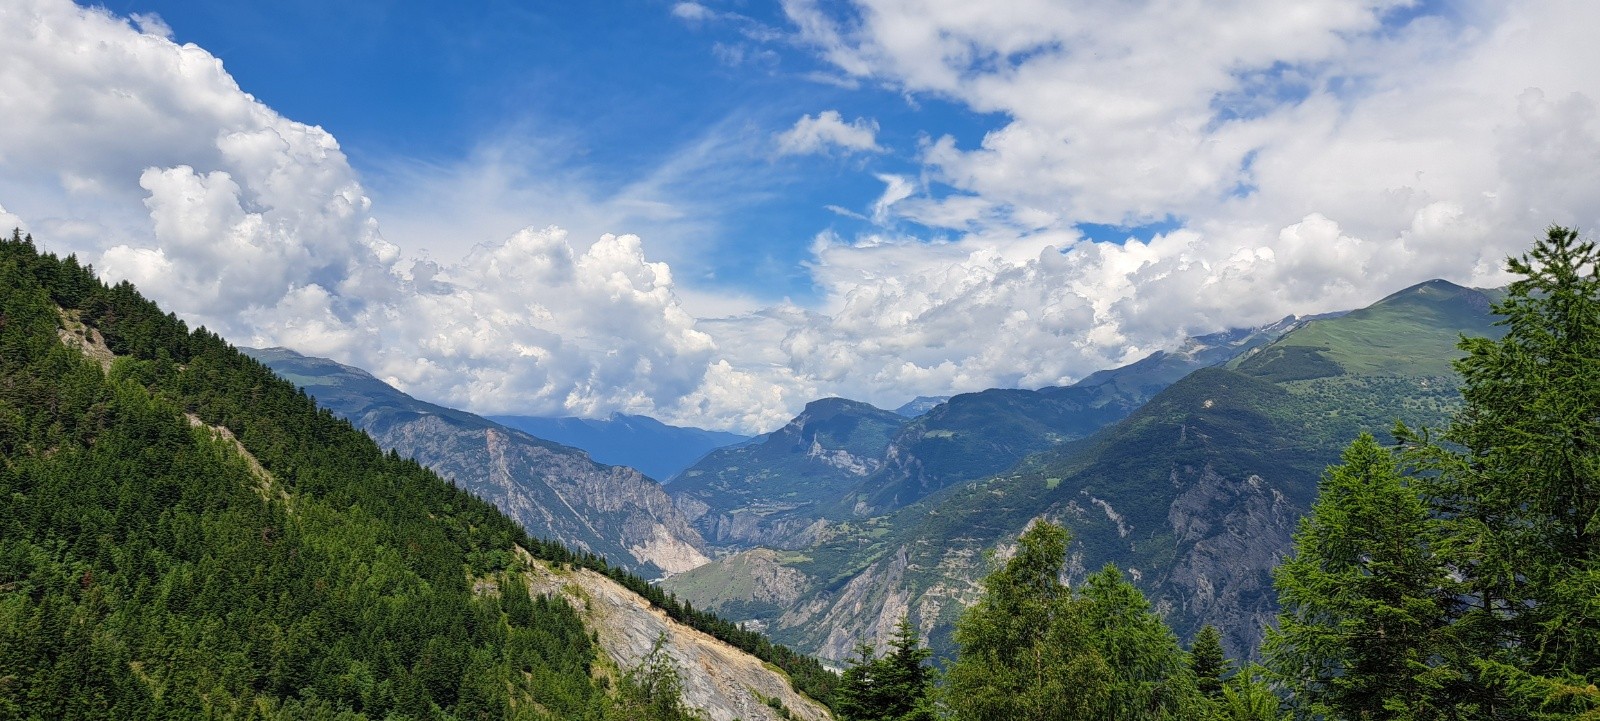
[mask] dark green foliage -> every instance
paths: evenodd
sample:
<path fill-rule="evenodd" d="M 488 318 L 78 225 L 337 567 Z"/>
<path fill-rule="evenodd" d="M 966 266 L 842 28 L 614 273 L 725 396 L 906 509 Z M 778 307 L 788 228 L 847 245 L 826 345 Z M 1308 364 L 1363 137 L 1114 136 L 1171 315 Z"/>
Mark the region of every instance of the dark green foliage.
<path fill-rule="evenodd" d="M 1090 576 L 1081 593 L 1081 603 L 1096 650 L 1109 666 L 1111 672 L 1107 700 L 1097 719 L 1187 719 L 1200 708 L 1200 699 L 1187 659 L 1171 629 L 1153 612 L 1143 594 L 1128 581 L 1115 566 L 1109 565 Z"/>
<path fill-rule="evenodd" d="M 1257 353 L 1239 365 L 1239 370 L 1273 382 L 1304 380 L 1340 375 L 1344 372 L 1338 363 L 1327 357 L 1325 353 L 1327 349 L 1303 346 L 1274 346 Z"/>
<path fill-rule="evenodd" d="M 1221 643 L 1221 634 L 1212 624 L 1206 624 L 1195 636 L 1190 649 L 1190 665 L 1195 677 L 1198 690 L 1209 698 L 1215 700 L 1220 699 L 1223 691 L 1223 681 L 1231 671 L 1231 663 L 1227 658 Z"/>
<path fill-rule="evenodd" d="M 38 254 L 29 242 L 14 240 L 0 246 L 0 498 L 0 661 L 6 701 L 20 715 L 53 718 L 240 717 L 507 717 L 531 703 L 544 710 L 526 718 L 599 718 L 608 702 L 587 677 L 595 654 L 575 613 L 561 601 L 475 595 L 467 581 L 472 557 L 508 548 L 522 536 L 503 516 L 408 461 L 383 455 L 366 439 L 204 329 L 192 333 L 123 284 L 107 289 L 74 261 Z M 102 330 L 110 347 L 126 354 L 107 373 L 57 339 L 57 327 L 77 317 Z M 228 441 L 183 416 L 238 436 L 271 476 L 255 471 Z"/>
<path fill-rule="evenodd" d="M 1059 581 L 1069 536 L 1061 527 L 1038 521 L 1019 540 L 1016 555 L 984 580 L 984 596 L 961 616 L 955 634 L 960 653 L 948 670 L 942 696 L 955 719 L 1067 720 L 1072 719 L 1183 719 L 1202 711 L 1202 701 L 1175 636 L 1151 611 L 1143 596 L 1111 566 L 1092 576 L 1081 594 L 1075 594 Z"/>
<path fill-rule="evenodd" d="M 1425 433 L 1402 432 L 1435 512 L 1445 521 L 1440 549 L 1463 580 L 1462 605 L 1451 618 L 1456 647 L 1464 650 L 1462 704 L 1480 715 L 1509 714 L 1564 718 L 1583 710 L 1600 714 L 1600 698 L 1579 691 L 1600 681 L 1600 472 L 1600 279 L 1596 246 L 1569 229 L 1552 226 L 1527 255 L 1508 260 L 1508 270 L 1519 277 L 1494 309 L 1507 333 L 1499 339 L 1467 338 L 1460 345 L 1468 356 L 1456 363 L 1466 404 L 1437 443 Z"/>
<path fill-rule="evenodd" d="M 1423 719 L 1440 717 L 1446 704 L 1437 692 L 1453 674 L 1441 665 L 1446 619 L 1454 600 L 1446 562 L 1434 553 L 1435 525 L 1417 492 L 1402 482 L 1393 454 L 1364 433 L 1344 451 L 1344 464 L 1330 468 L 1319 487 L 1319 498 L 1295 535 L 1295 555 L 1276 570 L 1276 583 L 1282 608 L 1277 629 L 1269 632 L 1265 653 L 1306 718 Z"/>
<path fill-rule="evenodd" d="M 1219 721 L 1278 721 L 1289 717 L 1281 711 L 1281 700 L 1269 681 L 1270 673 L 1260 666 L 1251 664 L 1242 669 L 1222 685 L 1220 698 L 1211 701 L 1210 718 Z"/>
<path fill-rule="evenodd" d="M 519 543 L 539 559 L 596 568 L 649 598 L 671 614 L 783 667 L 816 698 L 827 698 L 832 684 L 816 662 L 680 603 L 642 580 L 554 543 L 529 538 L 513 521 L 411 461 L 380 452 L 373 442 L 207 330 L 190 330 L 125 284 L 107 288 L 74 260 L 39 254 L 29 239 L 16 237 L 0 244 L 0 716 L 51 718 L 334 717 L 600 719 L 613 704 L 589 676 L 596 655 L 587 631 L 564 601 L 529 597 L 521 587 L 512 548 Z M 57 338 L 58 327 L 76 318 L 101 331 L 118 358 L 107 373 Z M 261 464 L 258 470 L 212 428 L 226 429 Z M 497 578 L 501 594 L 474 592 L 472 579 Z"/>
<path fill-rule="evenodd" d="M 1329 470 L 1316 505 L 1296 536 L 1296 554 L 1276 575 L 1284 612 L 1266 650 L 1274 671 L 1302 718 L 1403 719 L 1600 718 L 1600 619 L 1600 422 L 1600 251 L 1570 230 L 1553 226 L 1526 256 L 1510 259 L 1507 270 L 1520 277 L 1494 307 L 1506 332 L 1501 338 L 1467 337 L 1460 342 L 1463 405 L 1440 440 L 1400 425 L 1394 433 L 1406 449 L 1399 459 L 1364 434 L 1346 452 L 1343 465 Z"/>
<path fill-rule="evenodd" d="M 858 645 L 854 662 L 843 674 L 834 696 L 833 708 L 841 721 L 920 721 L 933 718 L 927 699 L 931 678 L 930 669 L 924 664 L 932 653 L 921 644 L 918 632 L 908 619 L 903 618 L 897 625 L 887 654 L 877 658 L 869 644 Z"/>

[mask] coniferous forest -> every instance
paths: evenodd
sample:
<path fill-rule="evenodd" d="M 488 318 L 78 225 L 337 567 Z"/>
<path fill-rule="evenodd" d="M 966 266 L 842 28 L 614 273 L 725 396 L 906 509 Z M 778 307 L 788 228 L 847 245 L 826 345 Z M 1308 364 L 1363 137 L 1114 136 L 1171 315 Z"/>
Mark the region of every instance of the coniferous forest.
<path fill-rule="evenodd" d="M 518 544 L 539 560 L 600 570 L 678 618 L 786 670 L 799 689 L 827 699 L 834 678 L 814 661 L 685 604 L 590 555 L 528 537 L 513 521 L 413 462 L 380 451 L 372 441 L 206 329 L 190 330 L 125 284 L 108 288 L 75 260 L 39 253 L 29 237 L 0 242 L 0 714 L 0 718 L 463 718 L 597 719 L 676 718 L 681 710 L 596 677 L 593 638 L 564 601 L 530 597 L 514 577 Z M 105 369 L 62 338 L 96 328 L 115 357 Z M 615 684 L 648 686 L 651 677 L 623 668 Z M 476 593 L 474 583 L 499 580 L 497 594 Z"/>
<path fill-rule="evenodd" d="M 903 622 L 884 656 L 865 644 L 842 675 L 678 600 L 597 558 L 529 537 L 504 515 L 407 459 L 389 453 L 213 333 L 190 329 L 124 284 L 106 287 L 74 259 L 39 253 L 29 237 L 0 242 L 0 571 L 0 718 L 402 718 L 687 719 L 670 664 L 606 671 L 593 637 L 565 601 L 531 596 L 517 579 L 520 545 L 538 560 L 603 571 L 664 610 L 785 670 L 798 687 L 851 721 L 950 719 L 1600 719 L 1600 251 L 1574 231 L 1555 227 L 1507 267 L 1517 279 L 1494 309 L 1507 332 L 1501 339 L 1463 338 L 1457 364 L 1464 403 L 1444 429 L 1395 428 L 1393 445 L 1362 434 L 1326 474 L 1274 580 L 1283 610 L 1257 665 L 1227 658 L 1210 627 L 1185 649 L 1136 587 L 1110 565 L 1073 588 L 1061 583 L 1070 532 L 1047 521 L 1035 522 L 983 583 L 983 597 L 963 614 L 954 635 L 959 654 L 936 671 L 913 626 Z M 97 359 L 79 349 L 98 332 L 113 355 Z"/>

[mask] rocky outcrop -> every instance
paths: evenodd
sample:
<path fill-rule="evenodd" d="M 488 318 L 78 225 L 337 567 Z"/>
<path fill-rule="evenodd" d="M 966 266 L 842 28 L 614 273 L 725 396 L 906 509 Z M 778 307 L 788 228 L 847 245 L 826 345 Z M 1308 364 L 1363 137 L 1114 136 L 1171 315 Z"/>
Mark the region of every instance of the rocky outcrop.
<path fill-rule="evenodd" d="M 698 535 L 674 508 L 661 486 L 628 467 L 596 465 L 580 452 L 549 444 L 517 431 L 494 426 L 472 427 L 432 413 L 396 420 L 381 410 L 350 418 L 354 424 L 367 431 L 382 446 L 405 454 L 493 503 L 525 526 L 533 535 L 559 539 L 574 546 L 638 568 L 649 566 L 664 574 L 680 573 L 708 562 Z"/>
<path fill-rule="evenodd" d="M 1169 606 L 1176 615 L 1218 626 L 1225 633 L 1224 643 L 1236 656 L 1256 648 L 1276 613 L 1270 573 L 1291 547 L 1293 528 L 1302 510 L 1293 506 L 1282 492 L 1255 474 L 1242 480 L 1229 480 L 1206 466 L 1184 489 L 1170 505 L 1168 517 L 1180 551 L 1156 604 Z M 1175 469 L 1174 483 L 1184 483 Z"/>
<path fill-rule="evenodd" d="M 760 660 L 704 633 L 670 620 L 665 613 L 609 578 L 586 569 L 560 570 L 523 556 L 531 565 L 527 577 L 531 593 L 566 597 L 597 636 L 599 645 L 618 669 L 636 668 L 655 647 L 658 639 L 664 639 L 661 649 L 679 674 L 683 687 L 683 702 L 713 721 L 780 721 L 784 719 L 824 721 L 832 717 L 822 705 L 793 690 L 784 674 L 763 664 Z"/>
<path fill-rule="evenodd" d="M 412 458 L 469 491 L 489 501 L 523 525 L 532 536 L 557 540 L 571 547 L 592 552 L 645 577 L 677 574 L 708 562 L 705 542 L 658 484 L 632 468 L 597 464 L 582 451 L 543 440 L 465 412 L 418 401 L 358 369 L 279 348 L 243 350 L 316 397 L 318 403 L 369 434 L 380 446 Z"/>

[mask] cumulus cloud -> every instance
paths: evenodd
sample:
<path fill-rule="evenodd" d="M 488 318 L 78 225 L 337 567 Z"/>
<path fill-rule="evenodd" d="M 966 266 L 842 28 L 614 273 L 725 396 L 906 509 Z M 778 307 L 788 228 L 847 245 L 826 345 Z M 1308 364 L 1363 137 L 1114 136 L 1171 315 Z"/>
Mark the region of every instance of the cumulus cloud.
<path fill-rule="evenodd" d="M 822 236 L 810 269 L 827 294 L 822 314 L 791 318 L 779 346 L 786 356 L 765 361 L 856 397 L 891 404 L 914 388 L 929 393 L 1063 382 L 1170 344 L 1186 334 L 1362 305 L 1406 285 L 1437 276 L 1478 286 L 1502 283 L 1501 263 L 1551 222 L 1591 227 L 1600 216 L 1600 198 L 1592 194 L 1600 167 L 1600 80 L 1577 69 L 1600 65 L 1600 52 L 1580 34 L 1600 20 L 1600 7 L 1553 2 L 1474 6 L 1451 18 L 1399 15 L 1407 2 L 1322 0 L 1306 3 L 1021 3 L 998 8 L 956 2 L 867 0 L 841 5 L 789 0 L 783 4 L 801 40 L 844 75 L 912 94 L 932 94 L 1005 119 L 974 146 L 940 135 L 923 145 L 920 182 L 890 179 L 873 212 L 875 223 L 910 235 Z M 1077 224 L 1137 225 L 1177 216 L 1181 228 L 1143 240 L 1104 244 L 1081 237 Z M 743 331 L 730 322 L 710 331 L 719 340 Z M 766 328 L 775 318 L 750 316 L 749 324 Z"/>
<path fill-rule="evenodd" d="M 814 117 L 808 114 L 801 117 L 790 129 L 774 136 L 778 151 L 782 155 L 824 154 L 835 150 L 847 154 L 861 152 L 882 152 L 876 141 L 877 123 L 862 117 L 846 123 L 837 110 L 825 110 Z"/>
<path fill-rule="evenodd" d="M 522 229 L 446 261 L 408 260 L 380 234 L 370 199 L 330 133 L 286 119 L 239 89 L 217 59 L 194 45 L 178 46 L 142 18 L 139 31 L 127 20 L 58 0 L 29 0 L 0 7 L 0 39 L 10 55 L 0 74 L 0 197 L 38 225 L 69 229 L 81 216 L 113 219 L 45 243 L 86 256 L 109 280 L 129 279 L 166 306 L 241 343 L 280 344 L 354 363 L 425 397 L 484 411 L 595 414 L 619 410 L 675 417 L 682 407 L 704 419 L 776 419 L 788 400 L 769 392 L 776 406 L 751 408 L 750 398 L 703 386 L 708 380 L 745 390 L 765 383 L 716 360 L 716 346 L 681 306 L 668 265 L 650 260 L 635 235 L 609 235 L 574 244 L 562 229 Z"/>
<path fill-rule="evenodd" d="M 0 6 L 0 117 L 0 221 L 23 223 L 53 247 L 79 252 L 110 278 L 130 278 L 169 307 L 245 343 L 279 343 L 357 364 L 429 399 L 485 411 L 602 414 L 616 409 L 716 427 L 771 429 L 815 396 L 848 395 L 891 407 L 914 395 L 1060 383 L 1171 345 L 1186 335 L 1365 304 L 1405 285 L 1437 276 L 1480 286 L 1503 282 L 1499 263 L 1551 222 L 1600 228 L 1600 138 L 1600 50 L 1583 33 L 1600 23 L 1600 6 L 1552 1 L 1474 5 L 1451 19 L 1394 15 L 1406 2 L 1325 0 L 1294 3 L 1019 2 L 1000 8 L 949 1 L 784 2 L 797 37 L 845 83 L 943 99 L 1002 120 L 979 141 L 927 137 L 912 171 L 879 172 L 883 193 L 835 213 L 870 223 L 858 237 L 819 232 L 806 267 L 819 293 L 815 303 L 729 303 L 672 275 L 716 204 L 744 179 L 725 169 L 722 132 L 614 193 L 527 172 L 529 156 L 494 146 L 454 167 L 397 170 L 396 211 L 412 235 L 385 239 L 367 189 L 325 130 L 286 119 L 243 92 L 209 52 L 173 43 L 155 20 L 129 21 L 60 0 L 22 0 Z M 882 153 L 876 122 L 830 110 L 742 142 L 794 153 Z M 1078 224 L 1136 225 L 1178 217 L 1177 229 L 1115 244 L 1084 238 Z M 460 237 L 441 259 L 407 257 L 427 237 Z M 681 2 L 673 12 L 688 22 L 737 22 L 703 6 Z M 432 226 L 419 222 L 427 199 L 461 209 Z M 619 217 L 650 230 L 649 243 L 611 226 Z M 676 196 L 660 192 L 689 178 L 715 183 Z M 555 217 L 565 205 L 604 211 Z"/>

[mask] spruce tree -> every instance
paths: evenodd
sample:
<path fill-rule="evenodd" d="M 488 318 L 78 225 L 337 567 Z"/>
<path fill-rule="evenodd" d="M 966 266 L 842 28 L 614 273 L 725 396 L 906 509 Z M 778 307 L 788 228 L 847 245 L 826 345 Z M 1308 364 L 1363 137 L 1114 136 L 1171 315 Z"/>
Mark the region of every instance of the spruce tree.
<path fill-rule="evenodd" d="M 833 691 L 830 706 L 841 721 L 864 721 L 874 718 L 877 680 L 875 673 L 878 661 L 875 649 L 872 644 L 862 641 L 853 648 L 855 656 L 841 675 L 840 681 Z"/>
<path fill-rule="evenodd" d="M 1197 633 L 1190 648 L 1190 665 L 1195 677 L 1198 690 L 1207 697 L 1214 700 L 1220 699 L 1222 695 L 1224 678 L 1231 670 L 1231 663 L 1227 658 L 1221 643 L 1221 633 L 1211 624 L 1206 624 Z"/>
<path fill-rule="evenodd" d="M 908 618 L 903 617 L 897 625 L 887 653 L 881 657 L 876 656 L 874 647 L 864 642 L 857 645 L 851 666 L 845 670 L 834 693 L 832 707 L 841 721 L 919 721 L 933 717 L 926 701 L 931 680 L 930 670 L 923 664 L 932 652 L 921 645 L 919 634 Z"/>

